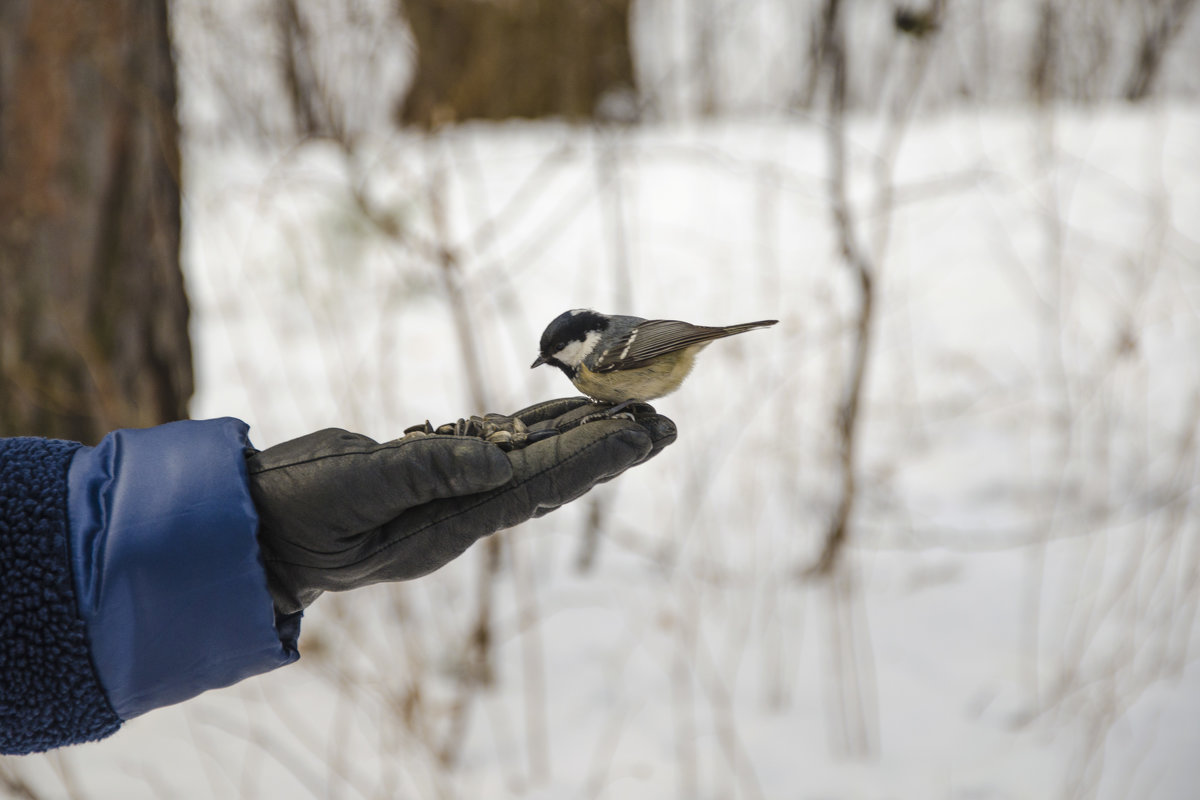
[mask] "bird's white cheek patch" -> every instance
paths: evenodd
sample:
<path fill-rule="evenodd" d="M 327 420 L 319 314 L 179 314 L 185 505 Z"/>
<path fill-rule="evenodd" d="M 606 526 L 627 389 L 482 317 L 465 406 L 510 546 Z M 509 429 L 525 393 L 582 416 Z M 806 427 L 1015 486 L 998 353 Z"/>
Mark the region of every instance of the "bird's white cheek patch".
<path fill-rule="evenodd" d="M 583 341 L 572 341 L 552 356 L 568 366 L 574 366 L 582 362 L 587 356 L 591 354 L 599 342 L 601 335 L 597 330 L 588 333 Z"/>

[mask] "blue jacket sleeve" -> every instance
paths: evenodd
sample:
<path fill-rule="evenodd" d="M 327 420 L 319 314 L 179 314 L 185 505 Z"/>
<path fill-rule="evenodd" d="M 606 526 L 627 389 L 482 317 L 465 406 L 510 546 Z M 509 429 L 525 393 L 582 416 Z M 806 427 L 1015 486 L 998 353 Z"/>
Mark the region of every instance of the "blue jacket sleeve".
<path fill-rule="evenodd" d="M 79 608 L 85 622 L 97 673 L 115 712 L 123 720 L 295 661 L 298 618 L 278 632 L 256 538 L 258 519 L 249 491 L 245 458 L 247 425 L 229 418 L 205 421 L 181 421 L 148 429 L 115 431 L 94 448 L 81 448 L 74 456 L 69 474 L 70 553 Z"/>
<path fill-rule="evenodd" d="M 94 448 L 72 446 L 57 488 L 49 491 L 59 510 L 46 529 L 57 526 L 54 552 L 44 552 L 42 569 L 60 569 L 67 579 L 57 585 L 68 608 L 92 685 L 76 692 L 107 712 L 78 725 L 65 716 L 78 701 L 55 676 L 53 666 L 65 635 L 46 631 L 45 658 L 35 664 L 0 664 L 0 685 L 31 670 L 46 687 L 40 692 L 0 689 L 0 750 L 26 752 L 97 738 L 111 733 L 123 720 L 296 660 L 299 617 L 276 621 L 256 543 L 257 517 L 249 493 L 245 465 L 246 425 L 236 419 L 177 422 L 149 429 L 115 431 Z M 54 709 L 38 723 L 27 713 L 7 714 L 10 702 L 39 714 Z M 17 440 L 43 443 L 44 448 L 67 444 L 41 440 Z M 41 616 L 41 609 L 30 607 L 30 615 Z M 0 601 L 0 616 L 9 612 Z"/>

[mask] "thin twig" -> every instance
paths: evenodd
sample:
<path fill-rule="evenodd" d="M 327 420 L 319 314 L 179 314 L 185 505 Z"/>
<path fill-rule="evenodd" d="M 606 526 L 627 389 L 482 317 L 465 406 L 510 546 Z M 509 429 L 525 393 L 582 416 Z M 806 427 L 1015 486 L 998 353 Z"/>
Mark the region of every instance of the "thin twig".
<path fill-rule="evenodd" d="M 826 23 L 827 40 L 824 51 L 832 82 L 826 140 L 830 156 L 830 203 L 841 254 L 856 283 L 858 291 L 858 308 L 854 323 L 854 339 L 849 372 L 838 406 L 837 418 L 839 495 L 826 534 L 822 551 L 808 573 L 827 577 L 836 565 L 846 540 L 857 494 L 855 480 L 855 450 L 860 418 L 859 409 L 871 344 L 874 300 L 874 268 L 858 239 L 847 192 L 848 167 L 846 149 L 845 116 L 847 75 L 844 22 L 839 12 L 840 0 L 828 0 Z"/>

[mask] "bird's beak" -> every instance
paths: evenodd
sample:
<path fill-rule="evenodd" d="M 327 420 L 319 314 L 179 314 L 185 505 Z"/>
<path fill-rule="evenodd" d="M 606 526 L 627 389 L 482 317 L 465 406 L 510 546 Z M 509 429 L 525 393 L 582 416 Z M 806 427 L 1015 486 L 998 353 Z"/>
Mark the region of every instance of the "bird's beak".
<path fill-rule="evenodd" d="M 539 355 L 531 365 L 531 369 L 535 368 L 548 362 L 545 356 Z"/>

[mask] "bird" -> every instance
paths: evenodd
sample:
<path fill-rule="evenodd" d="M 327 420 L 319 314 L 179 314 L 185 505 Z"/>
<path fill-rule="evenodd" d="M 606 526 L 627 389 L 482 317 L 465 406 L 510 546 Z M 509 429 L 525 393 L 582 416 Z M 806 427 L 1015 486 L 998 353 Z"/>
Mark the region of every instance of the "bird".
<path fill-rule="evenodd" d="M 538 355 L 530 369 L 546 364 L 558 367 L 578 390 L 597 401 L 618 404 L 613 413 L 633 402 L 646 402 L 667 395 L 679 388 L 691 371 L 697 354 L 714 340 L 777 324 L 778 320 L 763 320 L 727 326 L 701 326 L 677 320 L 645 319 L 636 316 L 608 315 L 589 309 L 574 309 L 562 313 L 547 326 L 540 339 Z"/>

